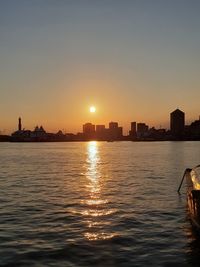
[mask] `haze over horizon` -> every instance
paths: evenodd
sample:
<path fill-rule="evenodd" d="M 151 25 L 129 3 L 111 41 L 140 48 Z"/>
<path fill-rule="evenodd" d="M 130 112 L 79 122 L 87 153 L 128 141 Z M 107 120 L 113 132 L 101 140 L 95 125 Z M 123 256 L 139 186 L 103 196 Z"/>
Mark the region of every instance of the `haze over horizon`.
<path fill-rule="evenodd" d="M 107 0 L 97 1 L 93 0 L 43 1 L 8 0 L 0 3 L 0 32 L 1 36 L 0 45 L 0 86 L 1 100 L 0 111 L 1 115 L 0 126 L 0 131 L 11 132 L 16 129 L 18 116 L 22 117 L 24 127 L 32 129 L 37 123 L 50 131 L 61 129 L 75 133 L 82 130 L 82 124 L 86 122 L 108 125 L 108 121 L 116 121 L 127 130 L 130 126 L 131 121 L 145 122 L 151 126 L 169 128 L 169 113 L 178 107 L 186 113 L 186 124 L 198 118 L 200 113 L 199 106 L 200 92 L 199 88 L 200 80 L 199 76 L 200 62 L 199 48 L 200 44 L 200 19 L 199 15 L 200 1 L 173 0 L 167 1 L 149 0 Z M 95 114 L 90 113 L 88 108 L 93 105 L 97 108 Z"/>

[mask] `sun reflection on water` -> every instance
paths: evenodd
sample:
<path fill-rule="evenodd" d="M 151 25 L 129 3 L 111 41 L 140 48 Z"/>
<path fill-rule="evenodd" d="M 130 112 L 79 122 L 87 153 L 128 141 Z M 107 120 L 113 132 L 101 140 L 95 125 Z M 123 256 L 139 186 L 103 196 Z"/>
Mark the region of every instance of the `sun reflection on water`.
<path fill-rule="evenodd" d="M 89 185 L 88 183 L 87 186 L 90 191 L 91 198 L 95 198 L 95 199 L 99 197 L 98 194 L 98 192 L 99 194 L 101 189 L 100 180 L 101 177 L 99 169 L 100 160 L 98 148 L 98 143 L 94 141 L 88 143 L 87 152 L 87 169 L 86 176 L 89 181 Z"/>
<path fill-rule="evenodd" d="M 87 142 L 87 153 L 86 166 L 85 164 L 86 171 L 85 175 L 87 179 L 86 185 L 86 189 L 88 194 L 87 198 L 81 201 L 86 207 L 82 214 L 82 215 L 87 217 L 86 224 L 87 222 L 87 230 L 83 235 L 89 240 L 101 240 L 108 239 L 112 238 L 115 234 L 110 233 L 107 228 L 111 224 L 106 220 L 108 216 L 116 212 L 108 207 L 108 200 L 103 198 L 103 189 L 105 181 L 101 171 L 101 160 L 99 150 L 99 143 L 95 141 Z"/>

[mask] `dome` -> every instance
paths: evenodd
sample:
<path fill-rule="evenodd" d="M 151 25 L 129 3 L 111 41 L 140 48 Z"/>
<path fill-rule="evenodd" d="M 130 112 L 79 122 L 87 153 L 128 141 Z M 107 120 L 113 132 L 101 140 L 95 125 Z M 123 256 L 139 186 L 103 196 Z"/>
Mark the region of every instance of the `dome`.
<path fill-rule="evenodd" d="M 40 126 L 39 130 L 43 132 L 45 132 L 44 128 L 42 127 L 44 126 Z"/>

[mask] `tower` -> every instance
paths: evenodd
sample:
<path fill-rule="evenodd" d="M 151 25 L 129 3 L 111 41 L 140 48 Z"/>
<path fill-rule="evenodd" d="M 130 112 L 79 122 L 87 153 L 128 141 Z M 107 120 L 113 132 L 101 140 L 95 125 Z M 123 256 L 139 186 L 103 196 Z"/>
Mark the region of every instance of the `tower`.
<path fill-rule="evenodd" d="M 136 126 L 137 123 L 135 122 L 131 122 L 131 130 L 129 132 L 129 136 L 133 139 L 135 139 L 137 135 L 137 131 Z"/>
<path fill-rule="evenodd" d="M 178 109 L 177 109 L 171 113 L 170 114 L 170 127 L 171 133 L 175 136 L 182 136 L 184 132 L 185 122 L 185 113 Z"/>
<path fill-rule="evenodd" d="M 19 117 L 18 122 L 18 130 L 21 131 L 22 130 L 21 117 Z"/>
<path fill-rule="evenodd" d="M 134 135 L 136 132 L 136 122 L 131 122 L 131 131 Z"/>

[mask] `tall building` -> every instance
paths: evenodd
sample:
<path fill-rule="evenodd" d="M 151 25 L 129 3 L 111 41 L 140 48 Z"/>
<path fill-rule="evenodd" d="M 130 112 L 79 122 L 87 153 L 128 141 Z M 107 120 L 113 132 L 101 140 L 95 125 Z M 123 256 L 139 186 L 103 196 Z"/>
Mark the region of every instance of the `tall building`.
<path fill-rule="evenodd" d="M 109 125 L 108 133 L 109 133 L 108 135 L 110 139 L 116 140 L 120 140 L 122 138 L 123 134 L 123 129 L 122 127 L 118 127 L 118 123 L 116 122 L 110 122 Z"/>
<path fill-rule="evenodd" d="M 91 134 L 95 133 L 95 125 L 94 125 L 91 123 L 87 123 L 83 125 L 83 133 L 86 134 Z"/>
<path fill-rule="evenodd" d="M 91 140 L 95 138 L 95 125 L 94 125 L 91 123 L 87 123 L 83 125 L 83 135 L 85 139 L 86 137 L 86 140 Z"/>
<path fill-rule="evenodd" d="M 116 122 L 110 122 L 109 125 L 109 129 L 113 130 L 111 129 L 117 129 L 118 127 L 118 123 Z"/>
<path fill-rule="evenodd" d="M 148 125 L 147 125 L 144 123 L 137 123 L 137 137 L 145 137 L 148 133 L 148 129 L 149 129 Z"/>
<path fill-rule="evenodd" d="M 173 136 L 178 137 L 183 136 L 184 132 L 185 122 L 185 113 L 182 111 L 178 109 L 174 110 L 174 111 L 170 113 L 170 129 Z"/>
<path fill-rule="evenodd" d="M 105 140 L 106 138 L 107 131 L 106 130 L 105 125 L 96 125 L 96 136 L 98 140 Z"/>
<path fill-rule="evenodd" d="M 105 132 L 105 125 L 96 125 L 96 133 L 100 133 Z"/>
<path fill-rule="evenodd" d="M 132 139 L 136 138 L 136 122 L 131 122 L 131 130 L 129 131 L 129 135 Z"/>
<path fill-rule="evenodd" d="M 136 122 L 131 122 L 131 131 L 134 133 L 136 133 Z"/>

